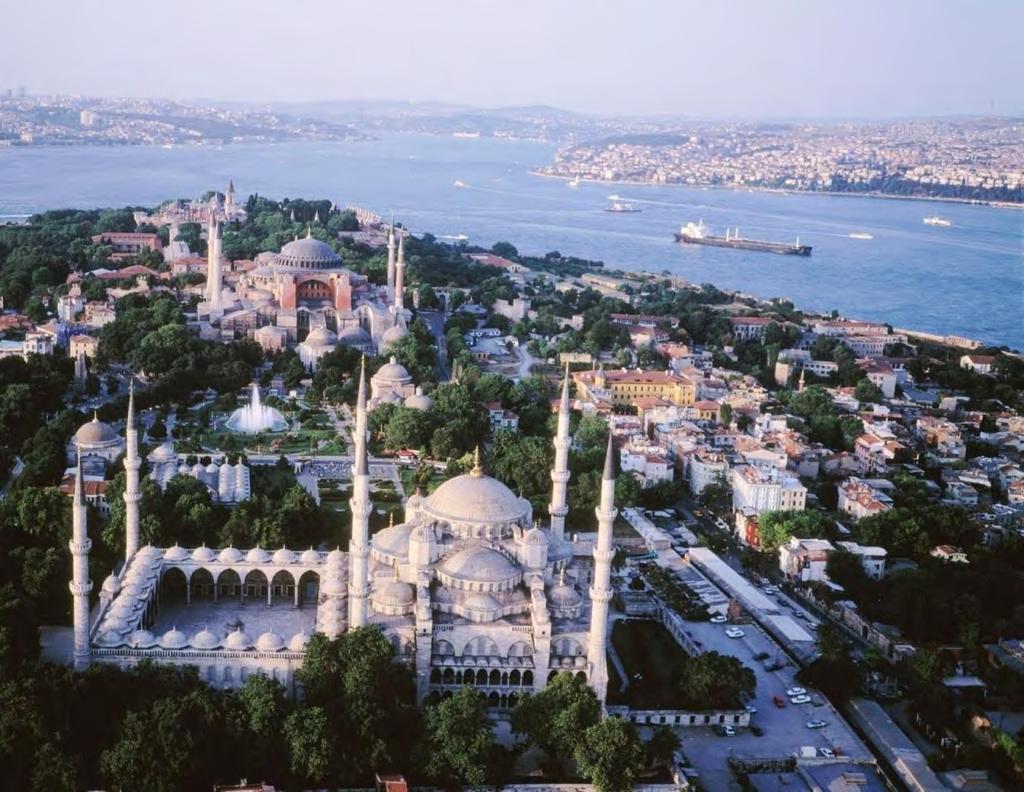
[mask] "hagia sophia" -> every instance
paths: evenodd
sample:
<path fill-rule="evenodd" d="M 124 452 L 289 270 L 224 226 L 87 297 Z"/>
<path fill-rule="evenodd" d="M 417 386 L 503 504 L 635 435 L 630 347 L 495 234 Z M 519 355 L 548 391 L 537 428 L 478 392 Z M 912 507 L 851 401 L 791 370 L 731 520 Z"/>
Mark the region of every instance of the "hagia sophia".
<path fill-rule="evenodd" d="M 609 678 L 606 663 L 614 507 L 614 464 L 610 440 L 602 480 L 596 543 L 566 535 L 570 408 L 568 374 L 563 382 L 554 447 L 556 451 L 548 525 L 535 520 L 530 503 L 484 473 L 478 457 L 472 471 L 444 482 L 431 495 L 414 494 L 405 501 L 404 521 L 369 535 L 371 508 L 367 419 L 370 401 L 364 369 L 359 380 L 352 467 L 351 538 L 348 549 L 167 547 L 140 546 L 139 448 L 132 395 L 129 402 L 125 434 L 125 559 L 101 584 L 98 599 L 92 600 L 82 458 L 75 472 L 72 536 L 73 661 L 76 669 L 103 662 L 128 667 L 146 660 L 196 668 L 202 679 L 217 687 L 237 687 L 251 674 L 265 673 L 295 692 L 295 671 L 301 666 L 308 641 L 316 631 L 330 637 L 372 624 L 380 628 L 415 672 L 419 700 L 435 701 L 468 684 L 480 689 L 492 710 L 512 707 L 524 692 L 539 690 L 560 671 L 569 671 L 588 681 L 603 702 Z M 335 285 L 346 288 L 353 283 L 332 270 Z"/>

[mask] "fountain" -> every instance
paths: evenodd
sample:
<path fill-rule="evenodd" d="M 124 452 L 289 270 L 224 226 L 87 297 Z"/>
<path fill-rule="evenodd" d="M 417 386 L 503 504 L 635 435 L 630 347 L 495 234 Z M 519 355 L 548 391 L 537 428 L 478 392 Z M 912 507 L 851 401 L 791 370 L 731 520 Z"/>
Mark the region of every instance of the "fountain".
<path fill-rule="evenodd" d="M 258 434 L 264 432 L 277 432 L 282 431 L 288 426 L 284 417 L 277 409 L 262 404 L 258 384 L 252 383 L 251 396 L 249 404 L 234 411 L 226 424 L 227 428 L 232 431 L 247 434 Z"/>

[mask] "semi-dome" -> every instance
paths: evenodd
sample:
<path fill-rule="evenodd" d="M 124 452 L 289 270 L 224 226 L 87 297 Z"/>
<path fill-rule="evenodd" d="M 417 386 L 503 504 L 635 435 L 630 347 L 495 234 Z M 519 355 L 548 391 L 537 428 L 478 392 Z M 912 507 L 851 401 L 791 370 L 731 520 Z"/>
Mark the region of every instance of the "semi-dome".
<path fill-rule="evenodd" d="M 424 394 L 421 387 L 417 387 L 415 393 L 409 396 L 405 400 L 404 405 L 408 408 L 424 411 L 428 411 L 433 408 L 434 402 L 432 398 Z"/>
<path fill-rule="evenodd" d="M 156 637 L 148 630 L 144 629 L 139 629 L 132 632 L 128 638 L 128 645 L 137 649 L 146 649 L 151 648 L 156 645 L 157 641 Z"/>
<path fill-rule="evenodd" d="M 284 547 L 283 547 L 274 552 L 272 559 L 275 564 L 291 564 L 295 562 L 296 557 L 294 552 Z"/>
<path fill-rule="evenodd" d="M 312 547 L 302 553 L 300 559 L 301 563 L 305 565 L 314 565 L 320 563 L 320 553 L 315 550 Z"/>
<path fill-rule="evenodd" d="M 330 245 L 317 239 L 308 236 L 302 239 L 297 239 L 284 245 L 276 258 L 275 263 L 277 267 L 301 270 L 320 270 L 341 268 L 342 260 Z"/>
<path fill-rule="evenodd" d="M 256 547 L 249 550 L 246 555 L 246 560 L 248 563 L 259 564 L 267 563 L 271 557 L 268 552 L 257 545 Z"/>
<path fill-rule="evenodd" d="M 309 633 L 302 631 L 293 636 L 288 643 L 288 647 L 289 651 L 297 652 L 304 651 L 306 646 L 309 642 L 311 637 Z"/>
<path fill-rule="evenodd" d="M 99 445 L 112 442 L 119 439 L 114 429 L 104 422 L 100 421 L 95 413 L 93 419 L 78 429 L 75 435 L 76 445 L 82 445 L 86 446 Z"/>
<path fill-rule="evenodd" d="M 230 650 L 237 651 L 246 650 L 252 646 L 252 640 L 241 628 L 237 628 L 236 630 L 228 634 L 224 641 L 224 647 Z"/>
<path fill-rule="evenodd" d="M 303 342 L 307 347 L 314 348 L 322 348 L 333 347 L 337 341 L 337 337 L 329 330 L 325 327 L 316 327 L 310 331 Z"/>
<path fill-rule="evenodd" d="M 549 593 L 549 601 L 554 608 L 559 609 L 576 608 L 582 603 L 582 597 L 572 584 L 564 582 L 564 577 L 558 584 L 552 587 Z"/>
<path fill-rule="evenodd" d="M 547 546 L 549 543 L 549 539 L 546 533 L 536 526 L 525 532 L 523 539 L 523 544 L 537 546 Z"/>
<path fill-rule="evenodd" d="M 214 633 L 205 628 L 195 635 L 190 642 L 191 647 L 204 650 L 209 650 L 218 648 L 221 644 L 220 638 Z"/>
<path fill-rule="evenodd" d="M 361 345 L 369 343 L 371 339 L 368 333 L 362 328 L 358 326 L 350 326 L 341 330 L 337 336 L 338 343 L 349 345 Z"/>
<path fill-rule="evenodd" d="M 169 440 L 159 446 L 150 453 L 149 458 L 155 462 L 167 462 L 172 461 L 177 457 Z"/>
<path fill-rule="evenodd" d="M 96 640 L 97 644 L 104 647 L 113 647 L 125 644 L 126 640 L 122 634 L 116 631 L 110 630 L 106 630 L 100 632 Z"/>
<path fill-rule="evenodd" d="M 107 594 L 114 595 L 120 591 L 121 587 L 120 582 L 115 575 L 112 574 L 107 576 L 102 585 L 102 591 Z"/>
<path fill-rule="evenodd" d="M 129 632 L 130 628 L 126 620 L 122 617 L 116 614 L 108 614 L 103 620 L 101 626 L 101 630 L 125 634 Z"/>
<path fill-rule="evenodd" d="M 242 553 L 238 550 L 229 545 L 229 547 L 222 549 L 218 556 L 219 561 L 223 563 L 235 563 L 242 560 Z"/>
<path fill-rule="evenodd" d="M 409 538 L 412 528 L 409 524 L 403 523 L 390 526 L 373 535 L 372 540 L 373 549 L 380 553 L 394 558 L 403 559 L 408 557 L 408 550 Z"/>
<path fill-rule="evenodd" d="M 188 639 L 186 635 L 175 627 L 163 634 L 159 640 L 160 647 L 167 649 L 181 649 L 186 647 L 188 643 Z"/>
<path fill-rule="evenodd" d="M 215 552 L 204 544 L 193 551 L 191 556 L 192 560 L 201 563 L 207 563 L 213 561 L 216 557 Z"/>
<path fill-rule="evenodd" d="M 382 349 L 396 343 L 409 335 L 409 331 L 405 327 L 400 324 L 396 324 L 384 332 L 381 337 L 381 345 Z"/>
<path fill-rule="evenodd" d="M 502 588 L 510 587 L 518 583 L 522 575 L 521 571 L 516 564 L 499 551 L 482 545 L 473 545 L 457 551 L 443 560 L 438 568 L 443 581 L 458 588 L 470 588 L 471 584 L 487 584 Z"/>
<path fill-rule="evenodd" d="M 525 519 L 529 511 L 529 504 L 515 495 L 509 488 L 499 481 L 483 474 L 478 467 L 473 472 L 450 479 L 439 486 L 424 502 L 421 508 L 426 513 L 440 520 L 452 523 L 508 523 Z"/>
<path fill-rule="evenodd" d="M 267 631 L 260 635 L 256 643 L 257 650 L 267 652 L 279 651 L 284 648 L 284 642 L 281 636 L 271 631 Z"/>
<path fill-rule="evenodd" d="M 484 616 L 495 614 L 500 608 L 499 604 L 491 595 L 483 593 L 474 593 L 468 597 L 463 603 L 463 607 L 470 615 L 474 614 Z"/>
<path fill-rule="evenodd" d="M 178 562 L 186 560 L 190 557 L 188 551 L 175 543 L 175 545 L 165 551 L 164 556 L 165 560 L 174 562 Z"/>
<path fill-rule="evenodd" d="M 420 522 L 413 527 L 409 535 L 409 540 L 417 542 L 428 543 L 434 541 L 435 537 L 432 528 L 428 525 Z"/>
<path fill-rule="evenodd" d="M 381 366 L 373 376 L 372 379 L 379 383 L 394 384 L 403 385 L 411 382 L 412 378 L 408 371 L 404 366 L 397 362 L 397 357 L 391 356 L 388 363 Z"/>
<path fill-rule="evenodd" d="M 373 593 L 372 598 L 375 605 L 391 607 L 403 607 L 413 604 L 414 596 L 412 586 L 397 579 L 393 579 L 376 587 Z"/>

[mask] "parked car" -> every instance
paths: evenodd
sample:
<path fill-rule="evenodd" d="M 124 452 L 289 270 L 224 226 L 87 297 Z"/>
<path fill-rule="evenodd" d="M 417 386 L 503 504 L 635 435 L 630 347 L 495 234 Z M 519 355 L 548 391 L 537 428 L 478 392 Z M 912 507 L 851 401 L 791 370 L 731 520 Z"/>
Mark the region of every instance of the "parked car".
<path fill-rule="evenodd" d="M 755 654 L 753 659 L 756 661 L 761 661 L 767 659 L 770 653 L 761 651 Z"/>
<path fill-rule="evenodd" d="M 709 621 L 714 624 L 723 624 L 727 622 L 727 616 L 720 614 L 710 617 Z"/>
<path fill-rule="evenodd" d="M 811 729 L 821 729 L 827 726 L 827 722 L 823 720 L 819 719 L 814 719 L 806 721 L 806 728 Z"/>
<path fill-rule="evenodd" d="M 736 639 L 744 637 L 745 633 L 743 630 L 737 627 L 731 627 L 725 630 L 726 636 L 733 639 Z"/>
<path fill-rule="evenodd" d="M 746 704 L 745 707 L 746 713 L 753 714 L 757 713 L 757 707 L 750 704 Z"/>
<path fill-rule="evenodd" d="M 779 696 L 773 696 L 773 702 L 776 707 L 781 709 L 786 707 L 785 701 Z"/>
<path fill-rule="evenodd" d="M 730 725 L 720 725 L 716 727 L 716 731 L 720 736 L 731 737 L 735 736 L 736 732 L 734 727 Z"/>
<path fill-rule="evenodd" d="M 819 757 L 828 758 L 835 758 L 835 753 L 831 748 L 823 747 L 818 749 Z"/>
<path fill-rule="evenodd" d="M 805 694 L 807 690 L 801 687 L 792 687 L 786 691 L 786 695 L 792 698 L 792 697 Z"/>
<path fill-rule="evenodd" d="M 806 695 L 800 695 L 793 697 L 792 696 L 790 700 L 792 704 L 797 705 L 807 704 L 811 702 L 811 698 Z"/>

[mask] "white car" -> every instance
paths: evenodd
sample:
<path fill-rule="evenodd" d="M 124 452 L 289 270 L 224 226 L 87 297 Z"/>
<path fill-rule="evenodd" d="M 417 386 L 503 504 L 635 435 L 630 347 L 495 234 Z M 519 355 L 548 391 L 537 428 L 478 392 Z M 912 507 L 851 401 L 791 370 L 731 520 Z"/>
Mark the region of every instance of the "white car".
<path fill-rule="evenodd" d="M 709 619 L 710 622 L 714 624 L 723 624 L 727 622 L 727 617 L 721 614 L 717 614 Z"/>
<path fill-rule="evenodd" d="M 809 729 L 821 729 L 827 726 L 827 722 L 823 720 L 819 719 L 813 719 L 806 722 L 805 726 Z"/>
<path fill-rule="evenodd" d="M 725 633 L 727 637 L 734 639 L 742 638 L 745 634 L 743 630 L 737 627 L 731 627 L 726 629 Z"/>
<path fill-rule="evenodd" d="M 792 687 L 786 691 L 786 695 L 790 697 L 806 694 L 806 689 L 799 687 Z"/>
<path fill-rule="evenodd" d="M 790 702 L 795 705 L 806 704 L 811 703 L 811 699 L 810 696 L 804 695 L 798 695 L 790 698 Z"/>
<path fill-rule="evenodd" d="M 750 714 L 757 714 L 757 707 L 748 703 L 745 707 L 746 712 Z"/>
<path fill-rule="evenodd" d="M 835 758 L 835 753 L 831 748 L 823 747 L 818 749 L 819 756 L 825 758 Z"/>

